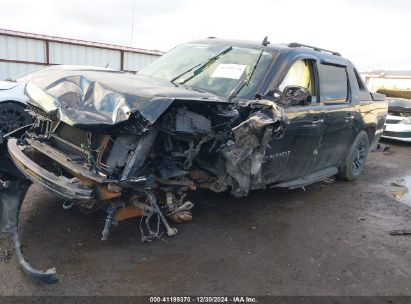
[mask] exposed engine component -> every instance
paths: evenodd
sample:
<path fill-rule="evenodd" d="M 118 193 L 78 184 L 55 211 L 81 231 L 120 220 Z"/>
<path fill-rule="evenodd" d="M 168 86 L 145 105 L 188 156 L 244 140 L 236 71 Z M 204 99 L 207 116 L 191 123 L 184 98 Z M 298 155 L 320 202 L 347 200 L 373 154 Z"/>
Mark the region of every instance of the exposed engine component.
<path fill-rule="evenodd" d="M 131 151 L 135 150 L 137 142 L 137 136 L 131 135 L 121 135 L 116 138 L 113 144 L 112 148 L 108 157 L 106 161 L 107 167 L 108 165 L 110 171 L 116 168 L 124 168 L 128 157 L 130 152 Z"/>
<path fill-rule="evenodd" d="M 211 121 L 203 116 L 194 112 L 187 110 L 184 108 L 178 108 L 176 112 L 175 119 L 175 131 L 178 132 L 195 134 L 198 133 L 207 133 L 211 132 Z"/>

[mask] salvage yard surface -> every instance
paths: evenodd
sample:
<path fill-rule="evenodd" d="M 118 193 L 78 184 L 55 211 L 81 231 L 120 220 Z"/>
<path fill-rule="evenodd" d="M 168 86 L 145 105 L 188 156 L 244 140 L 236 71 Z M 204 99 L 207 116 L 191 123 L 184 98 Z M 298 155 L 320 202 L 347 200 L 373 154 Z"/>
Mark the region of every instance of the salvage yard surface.
<path fill-rule="evenodd" d="M 362 176 L 354 182 L 323 182 L 301 189 L 293 190 L 271 189 L 251 192 L 248 197 L 239 199 L 226 194 L 216 194 L 205 191 L 195 193 L 191 198 L 194 203 L 193 222 L 176 225 L 180 232 L 177 236 L 142 244 L 140 239 L 139 220 L 135 219 L 114 227 L 107 242 L 100 241 L 104 218 L 104 212 L 85 216 L 75 208 L 67 211 L 62 210 L 62 200 L 38 186 L 32 186 L 26 197 L 20 217 L 20 232 L 26 259 L 37 268 L 57 267 L 60 284 L 47 286 L 34 284 L 19 270 L 10 239 L 2 235 L 0 241 L 0 295 L 219 295 L 223 294 L 262 295 L 411 295 L 411 236 L 390 236 L 388 231 L 411 228 L 411 206 L 396 200 L 392 194 L 392 184 L 410 176 L 411 145 L 390 143 L 391 149 L 385 152 L 371 153 Z"/>

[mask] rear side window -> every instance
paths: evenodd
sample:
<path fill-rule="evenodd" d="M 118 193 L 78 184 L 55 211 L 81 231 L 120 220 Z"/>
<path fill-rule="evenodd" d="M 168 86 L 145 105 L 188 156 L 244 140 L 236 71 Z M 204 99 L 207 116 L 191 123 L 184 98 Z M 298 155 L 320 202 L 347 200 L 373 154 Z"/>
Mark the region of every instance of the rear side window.
<path fill-rule="evenodd" d="M 354 69 L 354 71 L 358 85 L 360 91 L 366 91 L 365 87 L 361 78 L 361 77 L 356 69 Z"/>
<path fill-rule="evenodd" d="M 319 64 L 318 69 L 320 84 L 320 97 L 321 101 L 336 102 L 346 102 L 348 98 L 348 86 L 347 75 L 345 67 L 334 66 L 332 65 Z"/>

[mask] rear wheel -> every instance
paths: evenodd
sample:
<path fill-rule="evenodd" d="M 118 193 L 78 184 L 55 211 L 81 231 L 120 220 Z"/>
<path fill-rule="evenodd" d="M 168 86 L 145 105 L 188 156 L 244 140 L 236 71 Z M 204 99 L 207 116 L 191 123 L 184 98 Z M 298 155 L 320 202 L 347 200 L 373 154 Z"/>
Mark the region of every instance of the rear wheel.
<path fill-rule="evenodd" d="M 25 111 L 25 106 L 14 102 L 0 102 L 0 129 L 3 134 L 9 133 L 23 126 L 30 124 L 32 120 L 31 116 Z"/>
<path fill-rule="evenodd" d="M 369 139 L 367 133 L 362 130 L 357 136 L 354 141 L 349 150 L 344 160 L 339 169 L 338 176 L 344 179 L 349 180 L 354 180 L 360 176 L 364 168 L 366 160 L 368 155 L 369 149 Z"/>

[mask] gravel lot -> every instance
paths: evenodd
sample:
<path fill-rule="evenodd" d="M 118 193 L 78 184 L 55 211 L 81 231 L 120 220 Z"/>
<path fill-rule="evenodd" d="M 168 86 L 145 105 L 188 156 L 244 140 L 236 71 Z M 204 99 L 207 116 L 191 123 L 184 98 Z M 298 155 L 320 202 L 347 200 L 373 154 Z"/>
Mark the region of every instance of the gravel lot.
<path fill-rule="evenodd" d="M 193 223 L 178 224 L 179 234 L 175 237 L 143 244 L 140 240 L 138 220 L 132 220 L 114 227 L 107 243 L 99 241 L 104 214 L 85 215 L 74 209 L 67 211 L 62 210 L 62 200 L 38 186 L 32 186 L 26 198 L 21 215 L 20 231 L 26 259 L 38 268 L 56 267 L 61 281 L 58 285 L 44 286 L 35 284 L 19 271 L 10 238 L 2 236 L 0 242 L 0 295 L 222 295 L 411 295 L 411 236 L 390 236 L 387 231 L 403 228 L 411 228 L 411 199 L 405 198 L 404 203 L 393 199 L 391 183 L 411 175 L 411 145 L 390 143 L 392 149 L 388 152 L 370 154 L 364 174 L 359 180 L 352 182 L 337 181 L 329 183 L 321 182 L 306 188 L 289 191 L 278 189 L 252 192 L 247 198 L 236 199 L 226 194 L 215 194 L 207 192 L 196 192 L 192 198 L 195 206 Z"/>

